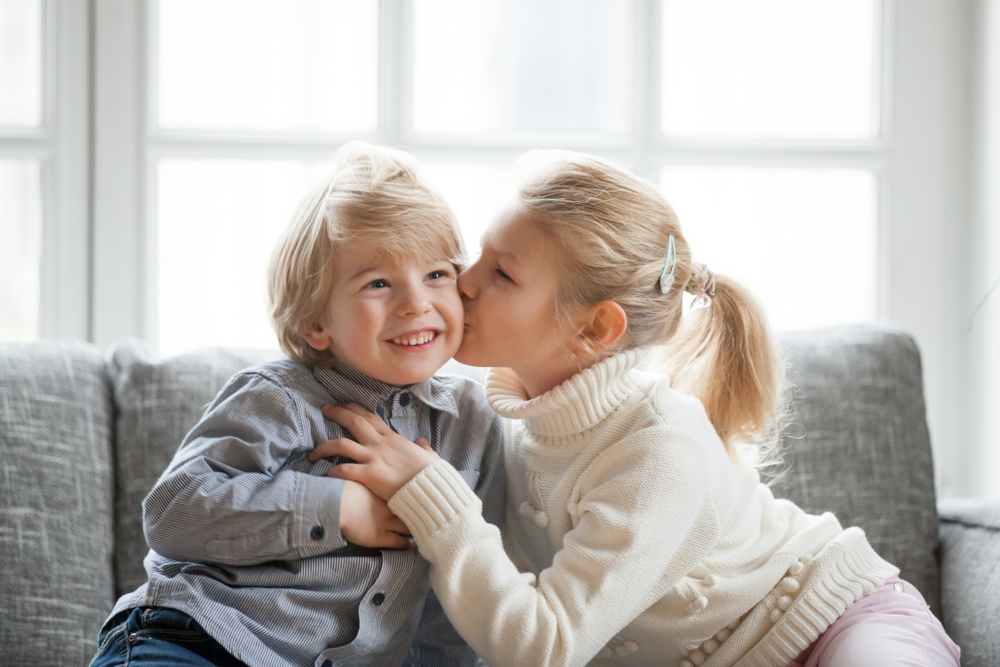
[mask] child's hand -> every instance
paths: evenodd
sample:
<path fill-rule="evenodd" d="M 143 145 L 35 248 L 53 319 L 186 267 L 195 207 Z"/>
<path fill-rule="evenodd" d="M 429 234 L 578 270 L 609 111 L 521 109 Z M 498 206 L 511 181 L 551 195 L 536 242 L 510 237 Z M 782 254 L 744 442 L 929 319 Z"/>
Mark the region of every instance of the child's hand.
<path fill-rule="evenodd" d="M 403 486 L 427 466 L 439 459 L 438 455 L 431 449 L 427 440 L 422 438 L 414 443 L 396 433 L 375 415 L 356 404 L 349 404 L 341 407 L 329 405 L 323 407 L 323 415 L 345 427 L 357 438 L 357 442 L 344 438 L 323 442 L 309 453 L 309 458 L 312 462 L 322 458 L 338 455 L 352 459 L 356 462 L 337 465 L 328 472 L 328 476 L 359 482 L 386 502 Z"/>
<path fill-rule="evenodd" d="M 345 480 L 340 513 L 340 526 L 341 532 L 346 540 L 359 546 L 384 549 L 405 549 L 410 547 L 411 543 L 406 525 L 389 510 L 387 503 L 374 494 L 362 484 Z"/>

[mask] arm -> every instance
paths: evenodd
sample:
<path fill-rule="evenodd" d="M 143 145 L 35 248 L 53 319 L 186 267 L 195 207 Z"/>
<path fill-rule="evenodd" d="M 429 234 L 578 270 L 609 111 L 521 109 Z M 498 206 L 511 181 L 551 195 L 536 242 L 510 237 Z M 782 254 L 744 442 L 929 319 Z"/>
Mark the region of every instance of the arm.
<path fill-rule="evenodd" d="M 563 537 L 563 546 L 540 576 L 519 573 L 504 551 L 498 529 L 482 519 L 480 499 L 471 492 L 451 465 L 439 460 L 427 465 L 392 496 L 388 507 L 408 524 L 422 554 L 431 564 L 431 581 L 438 598 L 457 630 L 491 667 L 525 665 L 583 665 L 613 637 L 699 563 L 719 531 L 708 498 L 709 483 L 698 443 L 665 429 L 651 428 L 632 435 L 601 453 L 582 478 L 577 525 Z M 358 463 L 337 467 L 344 474 L 386 492 L 406 473 L 400 471 L 425 456 L 397 434 L 379 432 L 369 416 L 337 414 L 338 420 L 360 438 L 345 449 Z M 385 479 L 375 479 L 380 472 L 387 472 Z"/>
<path fill-rule="evenodd" d="M 291 560 L 325 553 L 346 545 L 341 523 L 342 501 L 354 501 L 353 509 L 377 507 L 378 502 L 365 502 L 367 494 L 356 487 L 345 495 L 344 482 L 282 468 L 293 454 L 311 445 L 295 397 L 286 389 L 259 374 L 239 374 L 227 384 L 183 442 L 173 460 L 143 502 L 143 524 L 147 541 L 156 552 L 175 560 L 219 562 L 234 565 L 252 565 L 271 560 Z"/>
<path fill-rule="evenodd" d="M 699 561 L 705 550 L 689 543 L 697 540 L 691 529 L 702 508 L 690 504 L 663 518 L 664 498 L 623 497 L 623 489 L 638 489 L 644 482 L 641 465 L 619 470 L 585 493 L 580 503 L 580 523 L 564 537 L 562 548 L 539 577 L 520 573 L 505 553 L 498 530 L 481 519 L 478 501 L 458 483 L 460 479 L 447 463 L 441 462 L 428 467 L 390 501 L 390 508 L 410 526 L 421 553 L 431 564 L 431 582 L 447 614 L 463 637 L 493 667 L 524 665 L 584 665 L 619 632 L 666 592 Z M 699 498 L 698 490 L 682 485 L 679 490 Z"/>

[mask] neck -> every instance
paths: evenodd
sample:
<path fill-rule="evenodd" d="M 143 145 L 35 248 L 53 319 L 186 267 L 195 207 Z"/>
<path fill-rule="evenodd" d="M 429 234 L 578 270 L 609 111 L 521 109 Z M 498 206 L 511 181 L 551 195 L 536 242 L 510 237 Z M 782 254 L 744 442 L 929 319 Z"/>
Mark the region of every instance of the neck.
<path fill-rule="evenodd" d="M 595 360 L 584 357 L 572 358 L 571 362 L 555 368 L 521 367 L 511 367 L 526 390 L 529 399 L 535 398 L 547 392 L 571 378 L 575 375 L 593 364 Z"/>

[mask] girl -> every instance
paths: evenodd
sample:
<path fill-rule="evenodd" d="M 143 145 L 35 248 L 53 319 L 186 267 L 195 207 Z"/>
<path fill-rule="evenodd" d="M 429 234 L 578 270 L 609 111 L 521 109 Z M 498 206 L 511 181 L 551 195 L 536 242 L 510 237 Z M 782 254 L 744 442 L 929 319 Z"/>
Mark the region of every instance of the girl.
<path fill-rule="evenodd" d="M 694 262 L 672 209 L 652 186 L 601 158 L 562 152 L 533 152 L 519 162 L 523 175 L 516 203 L 484 235 L 482 257 L 458 279 L 466 305 L 464 341 L 456 358 L 466 364 L 492 366 L 486 388 L 490 404 L 505 420 L 508 501 L 503 537 L 480 517 L 480 503 L 453 468 L 429 450 L 407 441 L 358 406 L 325 409 L 325 414 L 350 429 L 359 442 L 342 439 L 321 444 L 310 456 L 346 455 L 357 463 L 337 466 L 330 474 L 367 484 L 407 524 L 422 554 L 430 561 L 432 584 L 451 621 L 471 646 L 493 667 L 594 664 L 715 666 L 744 665 L 958 665 L 958 651 L 917 592 L 874 552 L 859 528 L 842 528 L 833 515 L 810 516 L 789 501 L 775 499 L 754 466 L 776 440 L 783 370 L 759 306 L 742 287 Z M 637 366 L 654 347 L 661 347 L 660 375 L 641 372 Z M 683 292 L 692 293 L 701 307 L 682 316 Z"/>

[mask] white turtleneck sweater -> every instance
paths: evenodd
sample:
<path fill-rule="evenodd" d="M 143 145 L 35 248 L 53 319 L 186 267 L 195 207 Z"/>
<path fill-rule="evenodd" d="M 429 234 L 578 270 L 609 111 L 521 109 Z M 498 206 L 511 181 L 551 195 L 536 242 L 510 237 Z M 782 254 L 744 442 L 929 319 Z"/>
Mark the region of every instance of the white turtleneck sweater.
<path fill-rule="evenodd" d="M 898 570 L 878 557 L 859 528 L 843 529 L 832 514 L 809 515 L 789 501 L 775 499 L 753 468 L 734 466 L 698 400 L 671 390 L 667 379 L 634 370 L 643 353 L 633 350 L 604 360 L 530 401 L 517 377 L 508 369 L 493 369 L 486 381 L 491 407 L 504 417 L 508 496 L 504 535 L 482 519 L 480 502 L 448 462 L 437 462 L 420 473 L 393 497 L 388 506 L 410 527 L 421 553 L 430 561 L 432 585 L 453 625 L 491 667 L 529 667 L 585 665 L 783 666 L 801 652 L 855 600 L 874 591 Z"/>

